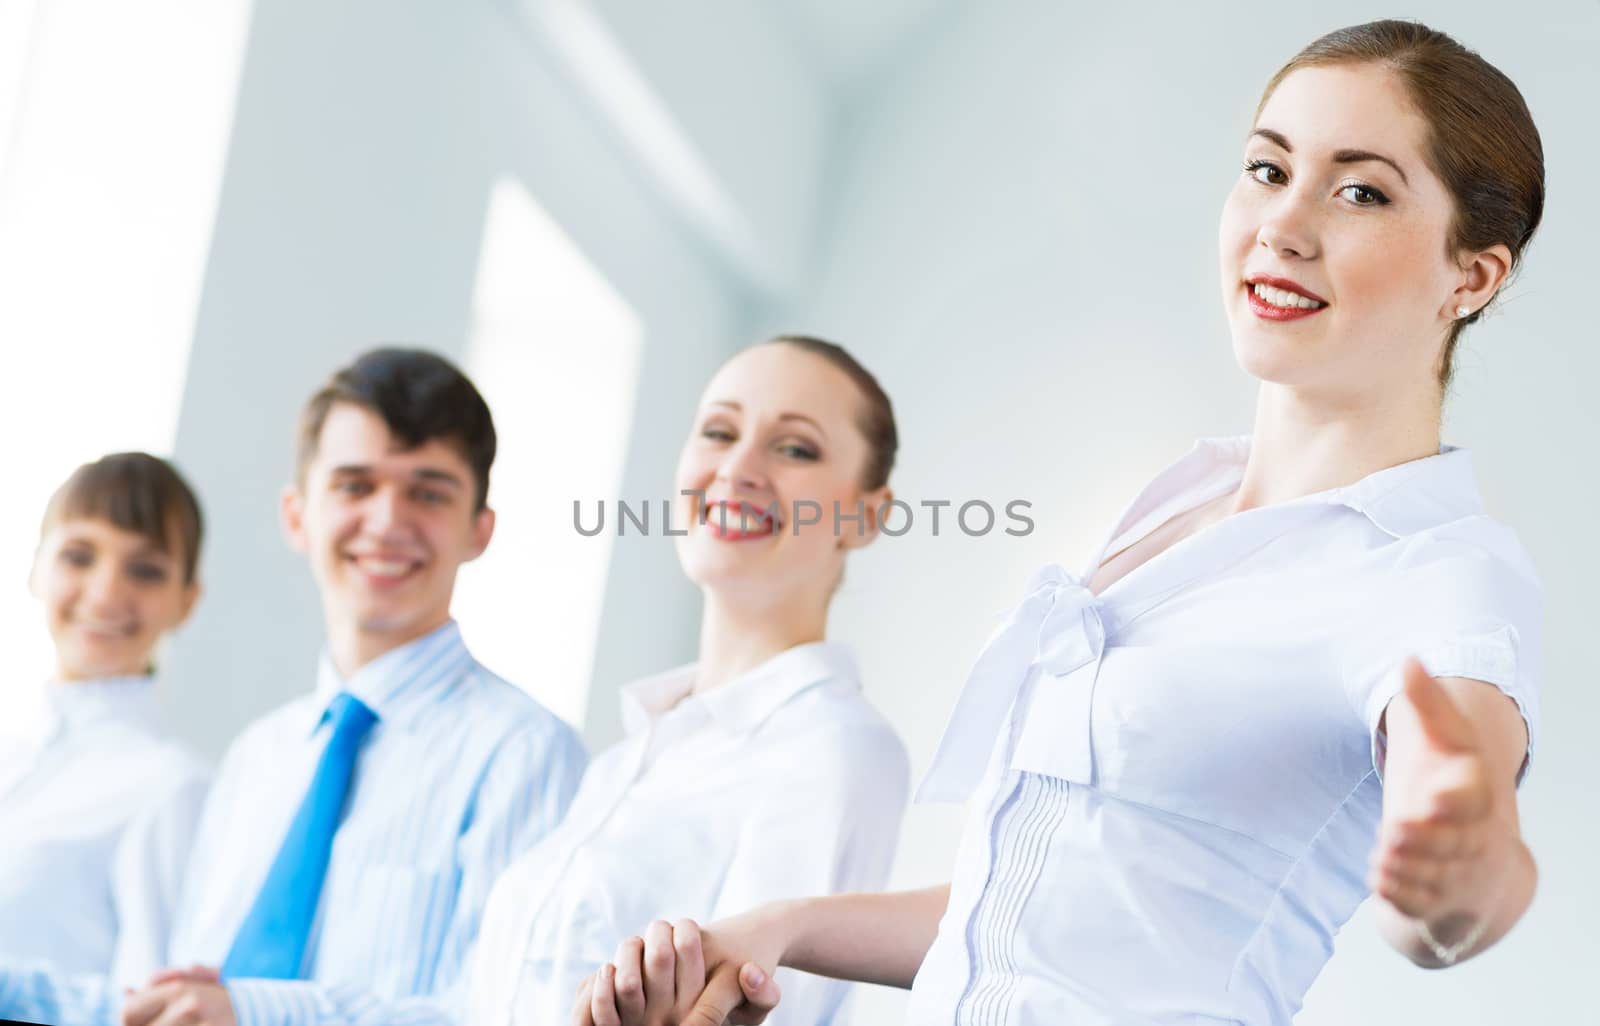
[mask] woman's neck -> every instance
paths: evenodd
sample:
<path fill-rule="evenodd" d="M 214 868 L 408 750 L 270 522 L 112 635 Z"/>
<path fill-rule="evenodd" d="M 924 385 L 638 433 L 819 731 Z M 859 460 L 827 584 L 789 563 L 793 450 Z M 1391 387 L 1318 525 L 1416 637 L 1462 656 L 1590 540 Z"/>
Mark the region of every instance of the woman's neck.
<path fill-rule="evenodd" d="M 824 639 L 826 627 L 826 604 L 796 599 L 781 605 L 757 605 L 707 590 L 703 612 L 694 693 L 699 694 L 715 689 L 782 652 L 799 645 Z"/>
<path fill-rule="evenodd" d="M 1350 485 L 1376 471 L 1439 453 L 1441 398 L 1435 388 L 1418 394 L 1365 397 L 1342 405 L 1308 397 L 1303 392 L 1266 382 L 1260 390 L 1249 457 L 1241 484 L 1233 499 L 1232 512 L 1275 504 L 1334 488 Z"/>

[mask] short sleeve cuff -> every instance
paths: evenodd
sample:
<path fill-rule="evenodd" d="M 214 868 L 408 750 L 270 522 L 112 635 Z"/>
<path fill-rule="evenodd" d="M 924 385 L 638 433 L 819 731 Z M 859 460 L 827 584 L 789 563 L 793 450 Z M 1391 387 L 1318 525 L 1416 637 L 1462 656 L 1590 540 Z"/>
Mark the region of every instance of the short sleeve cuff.
<path fill-rule="evenodd" d="M 1531 687 L 1518 678 L 1518 637 L 1514 627 L 1508 625 L 1488 633 L 1453 640 L 1416 652 L 1417 657 L 1431 676 L 1468 678 L 1491 684 L 1514 701 L 1527 729 L 1528 745 L 1516 782 L 1520 787 L 1531 768 L 1536 734 L 1537 709 Z M 1386 736 L 1378 727 L 1388 705 L 1403 688 L 1403 673 L 1397 664 L 1370 695 L 1364 714 L 1371 738 L 1373 765 L 1381 781 L 1386 753 Z"/>

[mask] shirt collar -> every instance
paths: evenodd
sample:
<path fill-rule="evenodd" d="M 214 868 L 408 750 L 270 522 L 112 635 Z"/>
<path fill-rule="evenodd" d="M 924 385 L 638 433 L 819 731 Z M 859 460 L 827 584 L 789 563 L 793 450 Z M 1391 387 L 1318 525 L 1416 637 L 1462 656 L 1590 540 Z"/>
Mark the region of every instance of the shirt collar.
<path fill-rule="evenodd" d="M 342 691 L 350 693 L 373 711 L 381 722 L 410 730 L 440 693 L 456 682 L 472 661 L 456 621 L 452 620 L 424 636 L 384 653 L 360 668 L 348 680 L 342 679 L 325 648 L 320 658 L 312 721 L 306 725 L 309 733 L 321 724 L 333 698 Z"/>
<path fill-rule="evenodd" d="M 1375 472 L 1349 485 L 1305 496 L 1293 502 L 1343 505 L 1365 516 L 1378 528 L 1398 539 L 1484 512 L 1469 450 L 1445 444 L 1437 455 L 1420 458 Z M 1203 438 L 1196 442 L 1190 458 L 1200 460 L 1199 475 L 1218 472 L 1223 464 L 1235 464 L 1235 473 L 1241 474 L 1250 449 L 1250 436 Z"/>
<path fill-rule="evenodd" d="M 79 681 L 52 681 L 46 690 L 46 702 L 50 716 L 65 725 L 74 725 L 100 719 L 115 719 L 153 726 L 160 722 L 160 712 L 155 695 L 154 679 L 147 675 L 139 675 Z"/>
<path fill-rule="evenodd" d="M 770 658 L 715 689 L 690 699 L 698 664 L 690 664 L 625 685 L 621 697 L 623 725 L 629 736 L 640 732 L 687 699 L 699 702 L 717 724 L 731 733 L 749 732 L 758 727 L 774 712 L 801 692 L 826 679 L 844 680 L 859 688 L 857 666 L 848 647 L 838 642 L 818 641 L 795 646 Z"/>
<path fill-rule="evenodd" d="M 1379 471 L 1348 487 L 1334 490 L 1340 502 L 1364 514 L 1378 527 L 1396 538 L 1401 538 L 1482 513 L 1484 509 L 1469 451 L 1458 447 L 1444 446 L 1439 454 L 1415 460 Z"/>

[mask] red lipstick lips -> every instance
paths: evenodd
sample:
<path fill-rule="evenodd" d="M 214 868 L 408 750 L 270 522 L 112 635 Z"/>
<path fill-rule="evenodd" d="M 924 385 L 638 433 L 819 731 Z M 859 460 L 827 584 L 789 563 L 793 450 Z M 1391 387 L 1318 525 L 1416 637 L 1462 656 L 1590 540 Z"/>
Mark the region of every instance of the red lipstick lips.
<path fill-rule="evenodd" d="M 1328 302 L 1293 281 L 1266 275 L 1255 275 L 1246 280 L 1245 286 L 1250 309 L 1257 316 L 1265 320 L 1278 321 L 1292 321 L 1311 316 L 1326 308 Z M 1265 301 L 1254 291 L 1256 283 L 1296 294 L 1323 304 L 1314 308 L 1276 306 Z"/>

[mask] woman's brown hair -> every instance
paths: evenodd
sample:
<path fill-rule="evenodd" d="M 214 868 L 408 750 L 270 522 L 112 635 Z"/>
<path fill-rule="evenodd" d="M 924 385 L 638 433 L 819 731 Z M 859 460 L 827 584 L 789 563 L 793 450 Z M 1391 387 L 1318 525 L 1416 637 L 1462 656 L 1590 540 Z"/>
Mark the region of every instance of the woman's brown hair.
<path fill-rule="evenodd" d="M 1478 252 L 1502 243 L 1510 249 L 1514 271 L 1542 218 L 1545 192 L 1545 170 L 1541 139 L 1521 93 L 1505 74 L 1445 33 L 1411 21 L 1382 20 L 1336 30 L 1312 42 L 1280 69 L 1267 84 L 1256 112 L 1257 119 L 1274 91 L 1290 73 L 1305 67 L 1375 63 L 1395 73 L 1403 83 L 1414 107 L 1429 127 L 1423 146 L 1424 160 L 1454 198 L 1455 214 L 1445 243 L 1451 260 L 1461 251 Z M 1466 326 L 1480 319 L 1482 309 L 1453 322 L 1446 338 L 1439 374 L 1442 386 L 1449 383 L 1457 340 Z"/>
<path fill-rule="evenodd" d="M 783 344 L 820 357 L 845 373 L 857 387 L 863 400 L 863 408 L 858 419 L 858 427 L 869 446 L 867 464 L 863 472 L 862 485 L 865 490 L 872 491 L 886 484 L 892 470 L 898 450 L 898 432 L 890 399 L 875 377 L 841 346 L 816 337 L 801 335 L 780 335 L 767 340 L 766 344 Z"/>
<path fill-rule="evenodd" d="M 77 519 L 99 519 L 146 538 L 154 547 L 174 557 L 182 567 L 184 583 L 192 583 L 196 577 L 203 533 L 203 517 L 197 496 L 175 467 L 163 459 L 141 452 L 126 452 L 107 455 L 77 468 L 50 498 L 41 525 L 41 537 L 59 524 Z"/>

